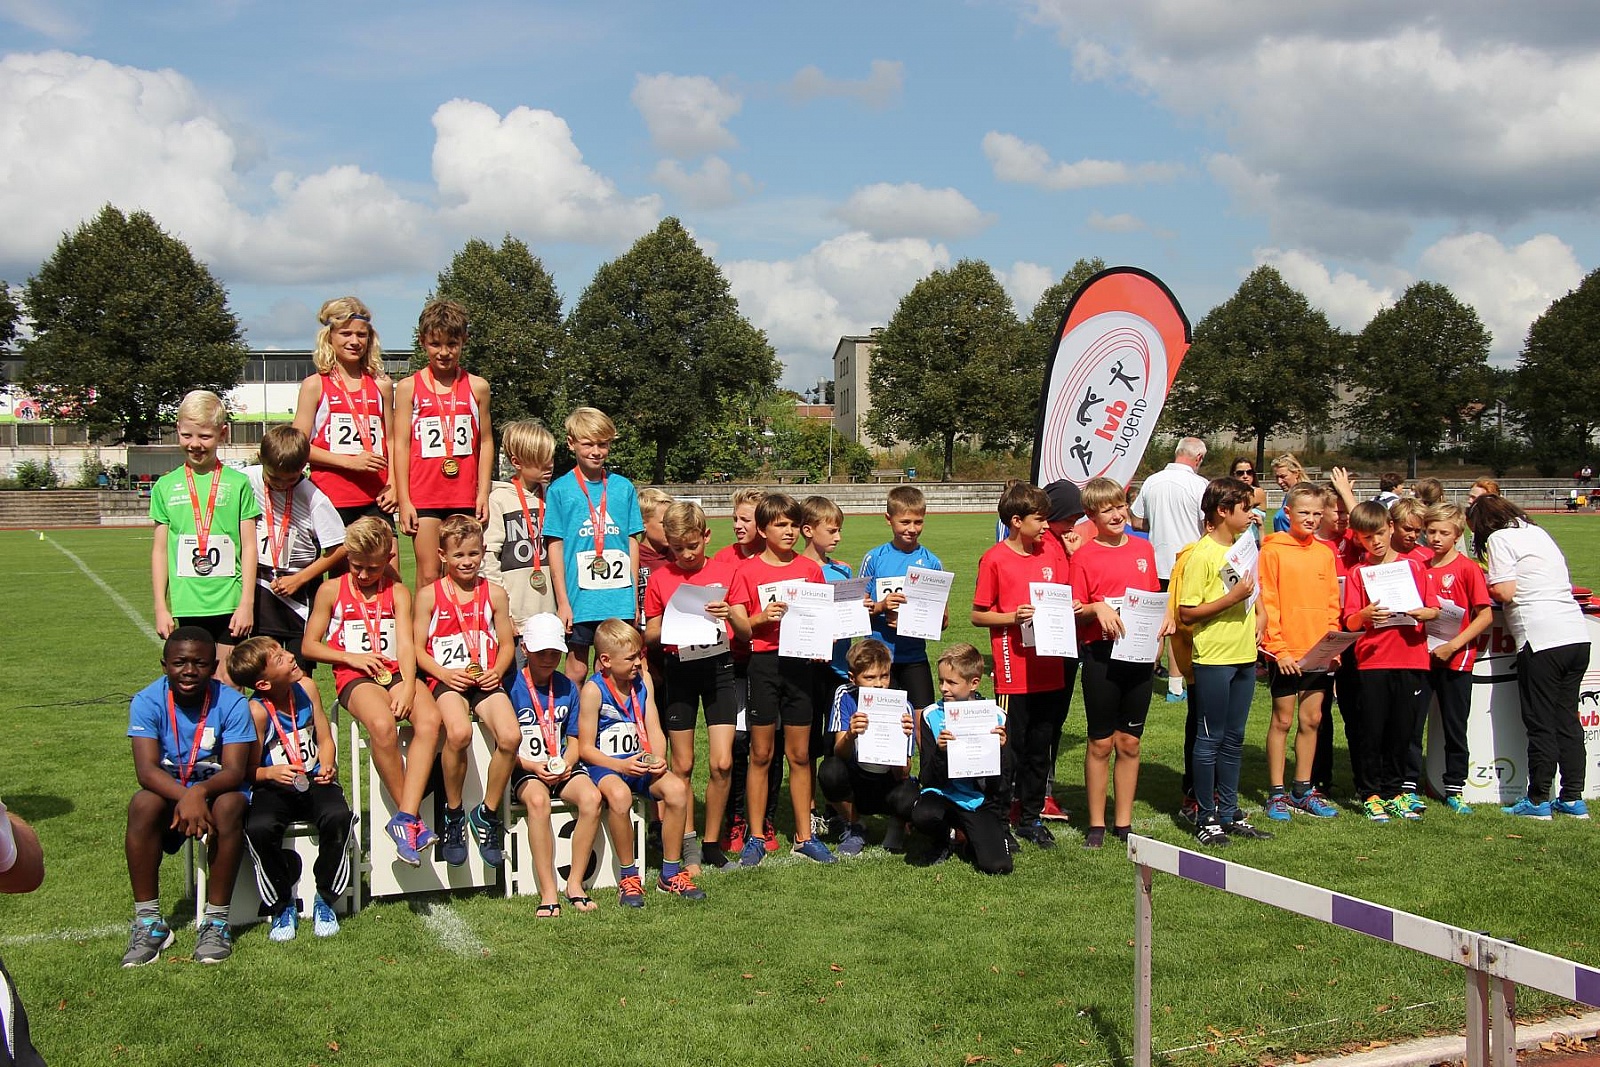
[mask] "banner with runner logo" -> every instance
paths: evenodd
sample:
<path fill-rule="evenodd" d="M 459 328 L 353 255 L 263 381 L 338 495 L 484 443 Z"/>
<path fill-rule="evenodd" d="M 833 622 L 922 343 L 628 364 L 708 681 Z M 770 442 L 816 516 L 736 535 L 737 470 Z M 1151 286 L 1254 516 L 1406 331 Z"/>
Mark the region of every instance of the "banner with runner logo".
<path fill-rule="evenodd" d="M 1068 306 L 1044 377 L 1031 480 L 1040 487 L 1063 478 L 1081 486 L 1094 477 L 1106 477 L 1124 485 L 1132 481 L 1192 337 L 1189 321 L 1171 291 L 1152 274 L 1135 267 L 1112 267 L 1093 276 L 1076 292 Z"/>

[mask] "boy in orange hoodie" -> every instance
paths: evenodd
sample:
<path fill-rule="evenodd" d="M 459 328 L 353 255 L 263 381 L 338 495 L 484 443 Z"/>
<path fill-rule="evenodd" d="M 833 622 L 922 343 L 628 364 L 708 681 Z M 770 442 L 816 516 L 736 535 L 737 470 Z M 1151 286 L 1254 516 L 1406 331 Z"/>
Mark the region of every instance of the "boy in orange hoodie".
<path fill-rule="evenodd" d="M 1317 818 L 1331 818 L 1339 813 L 1311 784 L 1318 731 L 1332 683 L 1332 674 L 1307 675 L 1299 669 L 1299 660 L 1329 632 L 1341 630 L 1339 594 L 1334 553 L 1316 537 L 1326 505 L 1321 488 L 1306 482 L 1289 489 L 1283 505 L 1291 523 L 1288 532 L 1272 534 L 1262 542 L 1259 564 L 1260 599 L 1265 620 L 1262 647 L 1269 655 L 1269 682 L 1272 699 L 1272 716 L 1267 737 L 1269 795 L 1266 811 L 1269 818 L 1286 822 L 1294 809 Z M 1295 775 L 1290 792 L 1284 789 L 1287 736 L 1299 710 L 1295 743 Z"/>

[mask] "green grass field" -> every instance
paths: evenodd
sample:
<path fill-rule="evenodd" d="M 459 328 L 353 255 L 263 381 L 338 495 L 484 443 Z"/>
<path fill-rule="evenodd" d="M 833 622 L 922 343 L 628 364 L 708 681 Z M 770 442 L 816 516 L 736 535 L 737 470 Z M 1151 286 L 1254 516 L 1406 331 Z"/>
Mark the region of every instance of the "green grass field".
<path fill-rule="evenodd" d="M 125 734 L 128 697 L 157 676 L 158 647 L 149 633 L 148 530 L 0 532 L 0 796 L 39 830 L 49 870 L 41 891 L 0 901 L 0 951 L 22 988 L 39 1046 L 51 1063 L 233 1064 L 636 1063 L 656 1056 L 693 1062 L 919 1064 L 1099 1064 L 1131 1056 L 1133 869 L 1116 847 L 1086 854 L 1070 829 L 1052 853 L 1025 849 L 1011 878 L 984 878 L 960 863 L 918 868 L 877 849 L 828 869 L 781 855 L 753 871 L 704 875 L 709 900 L 697 905 L 653 894 L 643 913 L 624 913 L 603 893 L 599 912 L 536 923 L 533 900 L 481 893 L 376 903 L 347 923 L 338 938 L 271 945 L 263 925 L 241 932 L 233 959 L 219 968 L 193 965 L 191 928 L 161 965 L 125 972 L 118 967 L 131 906 L 121 847 L 126 800 L 135 787 Z M 1169 878 L 1156 883 L 1155 1044 L 1174 1062 L 1250 1064 L 1462 1027 L 1462 974 L 1454 967 Z M 1487 807 L 1464 819 L 1434 808 L 1419 825 L 1371 826 L 1349 813 L 1330 823 L 1274 825 L 1278 840 L 1230 849 L 1227 858 L 1599 965 L 1592 877 L 1600 831 L 1593 824 L 1516 822 Z M 1180 844 L 1189 839 L 1178 820 L 1182 706 L 1153 707 L 1136 815 L 1137 831 Z M 988 645 L 965 621 L 977 559 L 993 534 L 991 516 L 933 516 L 925 540 L 959 574 L 949 638 Z M 1558 516 L 1542 519 L 1565 546 L 1578 583 L 1600 582 L 1600 519 Z M 1082 708 L 1072 710 L 1058 774 L 1064 806 L 1082 812 Z M 1246 746 L 1244 796 L 1252 806 L 1264 795 L 1265 689 L 1259 690 Z M 885 532 L 879 519 L 850 518 L 840 555 L 854 561 Z M 174 912 L 183 889 L 177 861 L 163 866 L 163 906 Z M 1559 1009 L 1561 1001 L 1523 990 L 1523 1014 Z"/>

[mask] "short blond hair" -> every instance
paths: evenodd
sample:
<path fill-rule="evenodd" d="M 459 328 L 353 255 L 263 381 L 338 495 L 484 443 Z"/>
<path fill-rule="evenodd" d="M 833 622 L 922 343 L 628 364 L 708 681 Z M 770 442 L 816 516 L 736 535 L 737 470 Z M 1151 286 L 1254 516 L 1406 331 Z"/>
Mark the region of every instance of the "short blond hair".
<path fill-rule="evenodd" d="M 253 690 L 264 674 L 267 662 L 272 653 L 282 646 L 277 640 L 266 636 L 255 636 L 242 641 L 231 650 L 227 662 L 229 676 L 238 687 Z"/>
<path fill-rule="evenodd" d="M 483 527 L 473 516 L 465 514 L 452 514 L 444 519 L 439 528 L 439 544 L 442 551 L 452 541 L 467 541 L 476 538 L 482 544 L 484 537 Z"/>
<path fill-rule="evenodd" d="M 225 429 L 229 423 L 229 416 L 226 406 L 218 395 L 208 390 L 192 390 L 184 396 L 176 411 L 175 421 L 190 421 L 202 426 L 217 429 Z"/>
<path fill-rule="evenodd" d="M 527 465 L 536 466 L 551 462 L 554 456 L 555 442 L 553 434 L 537 420 L 520 420 L 511 422 L 502 427 L 502 449 L 508 459 Z"/>
<path fill-rule="evenodd" d="M 830 498 L 820 495 L 812 495 L 801 501 L 802 513 L 801 527 L 816 526 L 824 522 L 832 522 L 842 526 L 844 519 L 842 509 Z"/>
<path fill-rule="evenodd" d="M 1305 478 L 1305 469 L 1297 457 L 1290 453 L 1285 453 L 1276 458 L 1272 463 L 1270 469 L 1275 472 L 1281 469 L 1293 470 L 1298 476 Z"/>
<path fill-rule="evenodd" d="M 767 494 L 767 490 L 761 487 L 753 486 L 748 486 L 739 489 L 734 492 L 731 499 L 731 507 L 735 510 L 742 506 L 748 505 L 753 508 L 759 505 Z"/>
<path fill-rule="evenodd" d="M 1397 526 L 1400 522 L 1414 519 L 1421 522 L 1426 511 L 1425 505 L 1414 498 L 1400 498 L 1393 502 L 1389 508 L 1391 519 Z"/>
<path fill-rule="evenodd" d="M 663 521 L 663 529 L 668 539 L 678 539 L 707 532 L 708 526 L 705 514 L 699 505 L 691 501 L 674 501 L 667 507 Z"/>
<path fill-rule="evenodd" d="M 1424 513 L 1424 528 L 1435 523 L 1447 523 L 1455 527 L 1458 539 L 1467 530 L 1467 519 L 1465 510 L 1454 503 L 1442 502 L 1428 507 Z"/>
<path fill-rule="evenodd" d="M 372 326 L 371 313 L 367 306 L 353 295 L 327 300 L 318 311 L 319 330 L 316 337 L 313 358 L 314 367 L 322 374 L 331 373 L 338 364 L 332 341 L 333 331 L 352 319 L 360 319 L 369 326 L 369 342 L 364 366 L 367 373 L 376 378 L 384 374 L 382 352 L 376 329 Z"/>
<path fill-rule="evenodd" d="M 891 517 L 906 513 L 926 513 L 926 501 L 923 493 L 919 488 L 909 485 L 898 485 L 889 490 L 886 500 L 886 514 Z"/>
<path fill-rule="evenodd" d="M 1107 508 L 1123 505 L 1127 502 L 1126 491 L 1122 485 L 1110 478 L 1099 477 L 1092 479 L 1083 486 L 1081 493 L 1081 503 L 1086 513 L 1092 516 Z"/>
<path fill-rule="evenodd" d="M 395 543 L 395 533 L 390 523 L 371 514 L 354 520 L 346 530 L 344 545 L 348 556 L 366 558 L 387 558 L 392 554 Z"/>
<path fill-rule="evenodd" d="M 629 623 L 617 618 L 609 618 L 595 626 L 593 645 L 597 653 L 611 656 L 630 653 L 643 647 L 643 639 L 636 627 Z"/>
<path fill-rule="evenodd" d="M 613 441 L 616 436 L 616 428 L 611 418 L 597 408 L 583 406 L 572 411 L 565 421 L 564 428 L 569 441 L 576 441 L 587 439 L 598 442 Z"/>
<path fill-rule="evenodd" d="M 642 517 L 649 518 L 658 510 L 673 503 L 673 498 L 665 490 L 652 486 L 648 486 L 638 490 L 636 496 Z"/>
<path fill-rule="evenodd" d="M 984 660 L 977 648 L 969 643 L 957 643 L 946 647 L 938 658 L 937 666 L 947 665 L 963 679 L 981 679 L 984 673 Z"/>

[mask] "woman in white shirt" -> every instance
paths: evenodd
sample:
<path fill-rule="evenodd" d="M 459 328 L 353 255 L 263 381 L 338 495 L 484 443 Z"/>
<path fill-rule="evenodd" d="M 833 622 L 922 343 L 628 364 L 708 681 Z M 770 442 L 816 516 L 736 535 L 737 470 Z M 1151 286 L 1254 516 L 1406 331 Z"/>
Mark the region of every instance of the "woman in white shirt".
<path fill-rule="evenodd" d="M 1505 619 L 1517 648 L 1517 685 L 1528 742 L 1528 794 L 1503 811 L 1548 821 L 1554 813 L 1588 819 L 1584 795 L 1586 751 L 1577 713 L 1581 684 L 1590 659 L 1589 631 L 1574 597 L 1565 556 L 1546 531 L 1532 523 L 1521 509 L 1501 496 L 1485 495 L 1473 502 L 1467 514 L 1480 558 L 1486 558 L 1490 596 L 1505 607 Z M 1551 798 L 1552 781 L 1558 769 L 1562 780 L 1559 795 Z"/>

